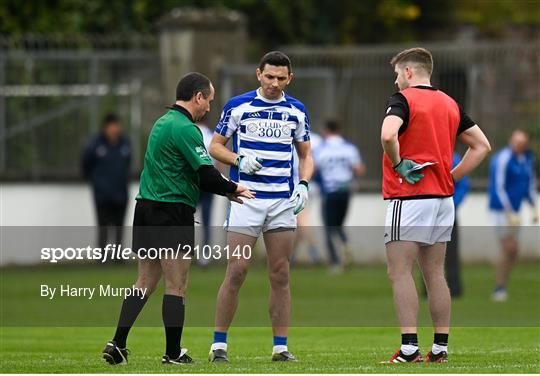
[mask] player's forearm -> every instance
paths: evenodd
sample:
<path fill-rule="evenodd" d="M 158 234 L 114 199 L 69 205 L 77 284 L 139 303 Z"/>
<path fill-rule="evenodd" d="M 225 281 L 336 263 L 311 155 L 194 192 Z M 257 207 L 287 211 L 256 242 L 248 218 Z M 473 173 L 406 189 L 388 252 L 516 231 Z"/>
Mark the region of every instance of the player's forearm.
<path fill-rule="evenodd" d="M 469 148 L 460 162 L 451 172 L 454 180 L 460 180 L 472 172 L 485 158 L 489 152 L 489 148 L 482 146 L 472 147 Z"/>
<path fill-rule="evenodd" d="M 396 135 L 392 137 L 382 137 L 381 140 L 382 146 L 387 156 L 390 160 L 392 164 L 392 166 L 396 166 L 401 160 L 399 143 Z"/>
<path fill-rule="evenodd" d="M 382 125 L 381 132 L 381 143 L 385 153 L 390 160 L 392 164 L 392 166 L 396 166 L 401 160 L 400 155 L 400 148 L 399 144 L 398 137 L 399 130 L 403 123 L 403 119 L 397 116 L 391 115 L 385 118 Z"/>
<path fill-rule="evenodd" d="M 209 151 L 211 156 L 218 161 L 227 165 L 234 165 L 238 155 L 230 150 L 224 145 L 219 143 L 214 143 L 214 142 L 210 145 L 210 149 Z"/>
<path fill-rule="evenodd" d="M 299 179 L 301 180 L 310 181 L 313 175 L 314 169 L 314 163 L 313 159 L 311 155 L 309 155 L 303 158 L 299 158 Z"/>

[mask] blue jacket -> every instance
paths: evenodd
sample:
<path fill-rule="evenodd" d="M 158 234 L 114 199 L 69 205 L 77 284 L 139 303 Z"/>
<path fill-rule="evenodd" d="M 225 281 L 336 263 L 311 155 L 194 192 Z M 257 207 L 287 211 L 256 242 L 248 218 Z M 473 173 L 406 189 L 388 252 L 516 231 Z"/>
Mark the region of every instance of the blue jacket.
<path fill-rule="evenodd" d="M 460 181 L 455 181 L 454 186 L 454 194 L 453 199 L 455 208 L 457 209 L 461 203 L 462 203 L 470 188 L 469 177 L 465 175 Z M 461 158 L 457 153 L 453 153 L 453 168 L 460 162 Z"/>
<path fill-rule="evenodd" d="M 85 178 L 89 180 L 92 186 L 95 200 L 97 204 L 125 204 L 128 198 L 128 185 L 131 156 L 131 148 L 129 142 L 126 138 L 121 137 L 116 145 L 110 144 L 103 134 L 99 134 L 91 139 L 85 148 L 82 158 L 82 168 Z"/>
<path fill-rule="evenodd" d="M 519 211 L 523 200 L 527 199 L 531 205 L 535 205 L 536 201 L 536 183 L 534 165 L 534 157 L 531 152 L 527 152 L 520 156 L 515 155 L 512 151 L 510 147 L 506 147 L 494 155 L 490 162 L 489 187 L 489 208 L 496 211 L 510 210 L 515 212 Z"/>

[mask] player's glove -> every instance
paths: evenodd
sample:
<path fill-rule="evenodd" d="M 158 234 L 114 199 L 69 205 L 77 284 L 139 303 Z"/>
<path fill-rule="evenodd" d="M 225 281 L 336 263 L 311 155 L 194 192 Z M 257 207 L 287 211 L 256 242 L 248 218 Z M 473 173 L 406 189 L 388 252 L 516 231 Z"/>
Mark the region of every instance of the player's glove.
<path fill-rule="evenodd" d="M 294 203 L 294 214 L 296 215 L 300 213 L 305 207 L 307 203 L 308 199 L 308 182 L 302 179 L 295 188 L 290 199 L 290 203 Z"/>
<path fill-rule="evenodd" d="M 516 227 L 521 225 L 521 220 L 519 214 L 515 212 L 511 211 L 506 211 L 506 215 L 508 226 L 512 227 Z"/>
<path fill-rule="evenodd" d="M 410 171 L 420 165 L 412 160 L 405 159 L 401 159 L 399 163 L 392 168 L 400 175 L 410 184 L 414 184 L 421 180 L 425 176 L 417 171 Z"/>
<path fill-rule="evenodd" d="M 240 172 L 245 173 L 249 175 L 253 175 L 256 172 L 262 169 L 262 159 L 248 156 L 239 155 L 235 161 L 235 165 L 239 167 Z"/>

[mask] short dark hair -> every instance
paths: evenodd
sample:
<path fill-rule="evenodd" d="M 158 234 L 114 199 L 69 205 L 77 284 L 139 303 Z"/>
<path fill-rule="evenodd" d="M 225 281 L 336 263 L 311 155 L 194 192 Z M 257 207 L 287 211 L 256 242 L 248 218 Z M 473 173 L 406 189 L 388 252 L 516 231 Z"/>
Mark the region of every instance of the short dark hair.
<path fill-rule="evenodd" d="M 119 117 L 114 113 L 107 113 L 103 119 L 103 127 L 105 127 L 112 123 L 119 123 L 120 121 Z"/>
<path fill-rule="evenodd" d="M 191 72 L 182 77 L 177 86 L 176 91 L 176 100 L 187 101 L 191 100 L 198 92 L 201 92 L 204 98 L 206 98 L 210 95 L 211 89 L 211 82 L 209 78 L 202 74 L 197 72 Z"/>
<path fill-rule="evenodd" d="M 259 68 L 262 72 L 266 64 L 274 66 L 285 66 L 288 68 L 288 72 L 291 73 L 292 68 L 291 66 L 291 62 L 288 56 L 282 52 L 278 51 L 272 51 L 265 54 L 261 59 L 259 64 Z"/>
<path fill-rule="evenodd" d="M 430 52 L 426 49 L 420 47 L 416 47 L 402 51 L 396 55 L 391 59 L 390 63 L 393 67 L 406 63 L 413 63 L 417 64 L 420 68 L 426 72 L 431 76 L 433 69 L 433 58 Z"/>
<path fill-rule="evenodd" d="M 325 122 L 325 128 L 329 131 L 333 133 L 335 133 L 339 132 L 341 127 L 339 121 L 336 119 L 327 119 Z"/>

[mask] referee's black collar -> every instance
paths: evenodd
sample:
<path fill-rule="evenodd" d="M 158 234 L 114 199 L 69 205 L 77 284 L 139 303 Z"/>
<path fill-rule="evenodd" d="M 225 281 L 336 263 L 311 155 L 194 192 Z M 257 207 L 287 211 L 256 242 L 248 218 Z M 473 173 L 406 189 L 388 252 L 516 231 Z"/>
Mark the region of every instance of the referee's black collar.
<path fill-rule="evenodd" d="M 412 86 L 412 88 L 424 89 L 433 90 L 435 91 L 438 90 L 436 87 L 428 85 L 414 85 L 416 86 Z"/>
<path fill-rule="evenodd" d="M 175 103 L 171 106 L 166 107 L 168 108 L 177 111 L 183 114 L 193 123 L 194 123 L 193 117 L 187 109 Z"/>

